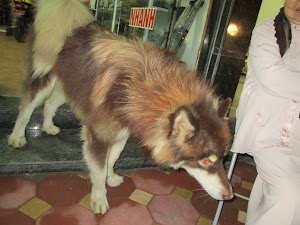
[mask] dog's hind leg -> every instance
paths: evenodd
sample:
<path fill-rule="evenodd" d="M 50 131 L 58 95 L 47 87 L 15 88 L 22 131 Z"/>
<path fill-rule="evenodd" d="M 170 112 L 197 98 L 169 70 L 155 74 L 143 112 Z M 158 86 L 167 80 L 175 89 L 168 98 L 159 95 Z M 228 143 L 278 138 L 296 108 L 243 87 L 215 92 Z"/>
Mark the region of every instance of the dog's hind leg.
<path fill-rule="evenodd" d="M 46 87 L 38 91 L 33 97 L 28 93 L 22 100 L 22 102 L 19 110 L 19 114 L 17 119 L 12 133 L 9 137 L 8 140 L 8 144 L 15 148 L 19 148 L 24 146 L 26 143 L 25 133 L 25 129 L 35 108 L 42 104 L 52 91 L 55 81 L 53 80 L 53 81 L 48 83 L 47 87 Z"/>
<path fill-rule="evenodd" d="M 84 126 L 82 130 L 82 138 L 84 141 L 83 150 L 84 154 L 84 158 L 87 164 L 88 168 L 90 172 L 90 178 L 92 183 L 91 200 L 90 205 L 94 213 L 100 213 L 104 214 L 109 208 L 109 207 L 106 195 L 107 162 L 108 161 L 109 151 L 111 144 L 107 142 L 99 140 L 94 133 L 85 126 Z"/>
<path fill-rule="evenodd" d="M 116 162 L 125 146 L 126 143 L 129 137 L 129 133 L 127 129 L 123 129 L 125 130 L 120 131 L 117 137 L 117 141 L 113 144 L 110 150 L 108 161 L 108 167 L 107 184 L 112 187 L 115 187 L 120 185 L 123 181 L 123 177 L 118 175 L 119 174 L 114 173 L 114 169 L 113 169 L 115 162 Z"/>
<path fill-rule="evenodd" d="M 66 102 L 66 99 L 60 83 L 58 82 L 57 81 L 50 96 L 46 101 L 45 104 L 44 109 L 44 113 L 43 130 L 48 134 L 54 135 L 60 132 L 60 128 L 54 125 L 53 122 L 53 118 L 59 106 L 60 106 Z"/>

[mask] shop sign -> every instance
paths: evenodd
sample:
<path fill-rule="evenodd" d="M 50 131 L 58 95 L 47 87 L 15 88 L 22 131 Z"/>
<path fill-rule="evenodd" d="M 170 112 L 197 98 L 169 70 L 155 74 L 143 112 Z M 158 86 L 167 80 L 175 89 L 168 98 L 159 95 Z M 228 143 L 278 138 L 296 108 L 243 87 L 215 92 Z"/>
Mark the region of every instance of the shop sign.
<path fill-rule="evenodd" d="M 156 8 L 132 8 L 131 11 L 130 17 L 129 26 L 148 29 L 153 30 L 154 23 L 156 14 Z"/>

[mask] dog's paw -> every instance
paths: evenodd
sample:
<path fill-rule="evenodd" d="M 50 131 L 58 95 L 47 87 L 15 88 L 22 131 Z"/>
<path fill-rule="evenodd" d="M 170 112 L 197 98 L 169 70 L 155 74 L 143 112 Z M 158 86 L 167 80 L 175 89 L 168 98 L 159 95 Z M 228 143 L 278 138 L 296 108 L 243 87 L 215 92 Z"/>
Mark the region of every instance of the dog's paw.
<path fill-rule="evenodd" d="M 60 128 L 54 125 L 50 125 L 52 126 L 44 127 L 43 129 L 47 134 L 54 135 L 58 134 L 60 132 Z"/>
<path fill-rule="evenodd" d="M 122 182 L 123 184 L 123 177 L 118 175 L 119 174 L 114 174 L 116 173 L 112 174 L 114 175 L 108 176 L 107 180 L 107 184 L 111 187 L 116 187 L 120 185 Z"/>
<path fill-rule="evenodd" d="M 100 214 L 98 213 L 104 214 L 106 213 L 109 208 L 109 207 L 106 195 L 93 194 L 93 192 L 92 191 L 91 197 L 90 206 L 92 210 L 95 214 Z"/>
<path fill-rule="evenodd" d="M 20 137 L 17 137 L 10 135 L 8 139 L 8 144 L 14 148 L 20 148 L 24 146 L 27 142 L 26 143 L 26 138 L 24 136 Z"/>

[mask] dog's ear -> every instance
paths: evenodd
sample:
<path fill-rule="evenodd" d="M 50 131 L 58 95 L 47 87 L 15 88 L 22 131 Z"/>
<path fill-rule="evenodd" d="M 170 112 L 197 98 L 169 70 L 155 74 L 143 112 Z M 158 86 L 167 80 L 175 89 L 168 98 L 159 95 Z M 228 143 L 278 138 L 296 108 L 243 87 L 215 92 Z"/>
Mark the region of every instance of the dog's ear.
<path fill-rule="evenodd" d="M 228 98 L 224 100 L 220 100 L 218 103 L 218 110 L 217 108 L 218 115 L 222 118 L 224 118 L 227 114 L 231 106 L 232 100 L 231 98 Z"/>
<path fill-rule="evenodd" d="M 189 116 L 189 114 L 186 109 L 182 108 L 183 109 L 179 109 L 174 115 L 173 120 L 173 125 L 171 134 L 175 136 L 176 136 L 177 140 L 181 142 L 184 142 L 186 139 L 187 138 L 192 136 L 194 132 L 195 128 L 192 123 L 191 119 Z"/>

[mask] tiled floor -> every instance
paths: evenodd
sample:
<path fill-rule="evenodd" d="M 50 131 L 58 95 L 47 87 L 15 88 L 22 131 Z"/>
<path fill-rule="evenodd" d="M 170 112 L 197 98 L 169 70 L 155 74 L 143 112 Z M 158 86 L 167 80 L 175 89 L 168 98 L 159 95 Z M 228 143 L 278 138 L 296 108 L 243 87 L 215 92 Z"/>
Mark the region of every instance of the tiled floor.
<path fill-rule="evenodd" d="M 107 187 L 107 193 L 110 209 L 105 215 L 92 213 L 89 206 L 91 185 L 86 172 L 39 174 L 30 174 L 14 176 L 0 176 L 0 225 L 92 225 L 96 224 L 107 225 L 149 225 L 208 225 L 212 223 L 218 202 L 207 195 L 195 180 L 188 175 L 184 170 L 178 171 L 162 171 L 155 168 L 149 169 L 138 169 L 118 172 L 124 176 L 124 181 L 118 188 Z M 255 166 L 242 162 L 237 162 L 232 181 L 235 192 L 249 196 L 256 174 Z M 221 225 L 239 225 L 244 223 L 248 201 L 237 198 L 224 204 L 219 223 Z"/>

